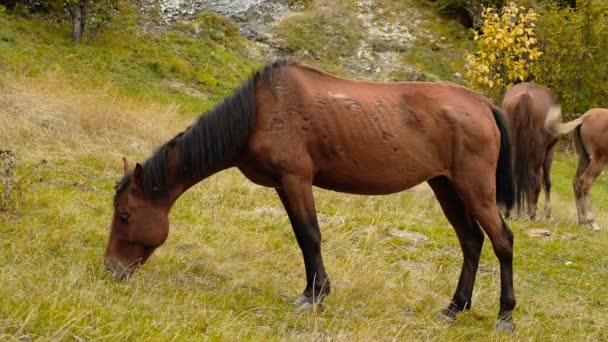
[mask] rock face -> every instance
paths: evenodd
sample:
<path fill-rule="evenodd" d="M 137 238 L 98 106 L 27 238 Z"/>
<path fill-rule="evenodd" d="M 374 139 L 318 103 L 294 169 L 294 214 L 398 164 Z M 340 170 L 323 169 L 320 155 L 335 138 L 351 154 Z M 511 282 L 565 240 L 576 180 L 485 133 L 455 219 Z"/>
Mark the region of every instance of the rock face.
<path fill-rule="evenodd" d="M 431 32 L 423 29 L 420 24 L 424 20 L 418 9 L 413 6 L 405 7 L 398 13 L 388 13 L 377 5 L 375 0 L 353 0 L 357 28 L 362 34 L 359 45 L 348 54 L 340 57 L 344 70 L 355 78 L 381 81 L 438 80 L 436 76 L 424 73 L 414 65 L 404 64 L 403 55 L 411 49 L 419 38 L 423 37 L 439 47 L 445 44 L 436 40 Z M 248 57 L 257 60 L 267 60 L 286 55 L 300 57 L 310 57 L 307 50 L 291 52 L 285 50 L 283 37 L 271 29 L 290 15 L 297 15 L 299 8 L 294 8 L 289 0 L 139 0 L 140 10 L 146 13 L 152 13 L 156 20 L 152 30 L 163 30 L 176 21 L 193 19 L 203 12 L 212 12 L 231 18 L 239 25 L 241 34 L 253 42 L 247 52 Z M 334 4 L 334 0 L 320 0 L 314 3 L 316 11 L 330 10 Z M 453 77 L 460 78 L 460 74 Z"/>
<path fill-rule="evenodd" d="M 214 12 L 231 18 L 240 24 L 242 33 L 249 38 L 254 38 L 267 31 L 270 25 L 291 13 L 289 0 L 144 0 L 142 10 L 149 10 L 155 9 L 159 11 L 164 23 L 169 24 L 177 20 L 192 19 L 202 12 Z"/>
<path fill-rule="evenodd" d="M 357 12 L 357 17 L 360 21 L 362 27 L 366 32 L 355 55 L 345 59 L 345 66 L 351 73 L 357 75 L 361 78 L 389 81 L 394 80 L 391 75 L 394 71 L 404 68 L 400 62 L 401 56 L 403 52 L 409 50 L 415 41 L 417 37 L 410 32 L 410 28 L 398 22 L 390 22 L 382 19 L 382 10 L 374 11 L 375 3 L 373 0 L 359 0 L 356 4 Z M 416 71 L 413 67 L 407 73 L 412 74 L 409 78 L 416 79 Z"/>

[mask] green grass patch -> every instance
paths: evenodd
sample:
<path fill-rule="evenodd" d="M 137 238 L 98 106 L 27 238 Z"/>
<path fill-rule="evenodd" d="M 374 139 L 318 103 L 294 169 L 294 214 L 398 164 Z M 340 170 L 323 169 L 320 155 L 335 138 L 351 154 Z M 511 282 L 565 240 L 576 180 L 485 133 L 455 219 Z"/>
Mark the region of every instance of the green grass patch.
<path fill-rule="evenodd" d="M 337 12 L 329 12 L 325 9 L 310 11 L 290 17 L 281 22 L 275 29 L 276 33 L 284 40 L 284 49 L 290 53 L 315 60 L 324 65 L 340 65 L 340 57 L 349 56 L 355 53 L 362 35 L 360 24 L 357 19 L 346 13 Z"/>
<path fill-rule="evenodd" d="M 108 171 L 98 159 L 86 156 L 78 167 L 60 162 L 40 167 L 42 178 L 25 194 L 27 206 L 14 215 L 0 217 L 0 274 L 4 282 L 0 294 L 0 333 L 17 338 L 120 340 L 176 339 L 301 340 L 319 339 L 348 340 L 420 339 L 481 340 L 541 339 L 600 340 L 607 337 L 604 329 L 608 312 L 604 289 L 606 280 L 608 236 L 573 224 L 571 193 L 568 189 L 573 155 L 559 154 L 554 168 L 554 208 L 557 218 L 549 222 L 511 221 L 516 235 L 515 282 L 518 305 L 514 315 L 518 329 L 513 337 L 491 331 L 498 307 L 499 266 L 488 242 L 484 248 L 471 312 L 460 314 L 456 325 L 447 325 L 434 321 L 434 316 L 448 301 L 456 284 L 462 258 L 456 237 L 429 190 L 423 188 L 388 196 L 353 196 L 315 189 L 317 206 L 324 236 L 324 257 L 335 288 L 323 313 L 299 313 L 289 304 L 305 285 L 301 256 L 287 218 L 274 191 L 251 184 L 235 170 L 216 175 L 184 195 L 171 214 L 172 225 L 170 239 L 133 278 L 123 282 L 116 281 L 103 272 L 100 263 L 108 232 L 113 181 L 119 177 L 118 170 Z M 395 235 L 395 230 L 413 232 L 427 236 L 425 241 L 408 240 Z M 549 238 L 530 238 L 524 233 L 531 228 L 551 229 Z M 607 193 L 594 193 L 598 211 L 605 207 Z M 603 188 L 607 181 L 601 178 L 595 188 Z M 606 215 L 599 214 L 600 223 L 608 223 Z"/>

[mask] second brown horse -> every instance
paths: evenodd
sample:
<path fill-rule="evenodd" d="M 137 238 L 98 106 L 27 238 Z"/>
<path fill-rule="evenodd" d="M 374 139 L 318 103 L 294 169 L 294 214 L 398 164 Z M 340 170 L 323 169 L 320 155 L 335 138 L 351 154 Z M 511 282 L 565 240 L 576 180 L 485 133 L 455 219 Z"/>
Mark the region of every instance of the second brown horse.
<path fill-rule="evenodd" d="M 303 255 L 306 274 L 306 287 L 296 304 L 305 307 L 321 302 L 331 289 L 321 253 L 321 239 L 312 190 L 313 186 L 349 193 L 372 195 L 395 193 L 426 181 L 430 184 L 446 216 L 456 231 L 464 258 L 458 285 L 451 302 L 439 317 L 453 321 L 458 311 L 469 308 L 485 232 L 488 236 L 500 263 L 501 291 L 499 317 L 496 328 L 510 331 L 514 328 L 511 313 L 515 305 L 512 268 L 513 254 L 513 235 L 499 214 L 497 200 L 509 207 L 514 203 L 510 157 L 510 144 L 505 123 L 499 110 L 480 94 L 451 83 L 381 83 L 354 81 L 333 76 L 306 65 L 292 62 L 279 62 L 268 66 L 249 79 L 226 100 L 163 146 L 144 163 L 127 172 L 117 187 L 110 235 L 105 252 L 105 266 L 119 277 L 130 274 L 166 240 L 169 229 L 168 213 L 179 196 L 195 184 L 215 173 L 236 166 L 252 182 L 275 189 L 285 208 Z"/>
<path fill-rule="evenodd" d="M 556 98 L 550 90 L 540 85 L 529 83 L 520 83 L 510 88 L 505 94 L 503 101 L 502 108 L 509 123 L 511 137 L 513 145 L 513 164 L 515 179 L 515 191 L 518 214 L 525 214 L 532 219 L 536 218 L 537 205 L 542 183 L 545 195 L 545 218 L 551 218 L 551 183 L 550 172 L 553 159 L 554 147 L 558 140 L 558 135 L 552 133 L 545 128 L 545 122 L 550 111 L 559 106 Z"/>

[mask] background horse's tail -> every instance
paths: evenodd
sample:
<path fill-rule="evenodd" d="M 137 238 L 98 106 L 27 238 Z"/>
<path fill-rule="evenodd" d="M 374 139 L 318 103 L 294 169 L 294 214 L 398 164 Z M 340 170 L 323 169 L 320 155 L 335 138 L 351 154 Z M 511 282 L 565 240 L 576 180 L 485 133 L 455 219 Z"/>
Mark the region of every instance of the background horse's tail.
<path fill-rule="evenodd" d="M 555 106 L 550 108 L 546 115 L 545 122 L 545 129 L 556 138 L 563 134 L 565 134 L 580 126 L 583 116 L 566 123 L 562 123 L 562 114 L 560 106 Z"/>
<path fill-rule="evenodd" d="M 491 108 L 497 125 L 500 132 L 500 148 L 496 172 L 496 199 L 498 203 L 504 205 L 508 211 L 512 208 L 515 200 L 515 193 L 511 155 L 511 142 L 506 122 L 503 114 L 500 109 L 492 105 Z"/>
<path fill-rule="evenodd" d="M 579 125 L 575 127 L 575 130 L 573 135 L 574 139 L 574 143 L 577 154 L 579 158 L 579 163 L 584 162 L 585 164 L 589 164 L 590 160 L 589 152 L 586 150 L 583 144 L 581 136 L 581 128 L 580 123 Z"/>
<path fill-rule="evenodd" d="M 512 161 L 514 170 L 514 180 L 515 194 L 518 210 L 524 210 L 525 206 L 529 200 L 529 196 L 536 185 L 536 171 L 534 163 L 535 157 L 543 153 L 540 149 L 540 144 L 537 140 L 536 134 L 534 129 L 533 114 L 531 111 L 531 97 L 529 93 L 523 93 L 520 98 L 511 116 L 513 147 Z"/>

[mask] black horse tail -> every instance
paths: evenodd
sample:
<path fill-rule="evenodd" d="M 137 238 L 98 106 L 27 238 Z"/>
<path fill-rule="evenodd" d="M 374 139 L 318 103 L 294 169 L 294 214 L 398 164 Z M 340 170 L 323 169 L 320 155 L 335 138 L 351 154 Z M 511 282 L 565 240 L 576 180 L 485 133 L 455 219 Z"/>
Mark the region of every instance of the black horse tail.
<path fill-rule="evenodd" d="M 511 143 L 506 121 L 502 112 L 498 107 L 492 105 L 491 108 L 496 123 L 500 133 L 500 148 L 496 172 L 496 197 L 497 203 L 504 205 L 508 213 L 512 208 L 515 201 L 515 194 L 514 177 L 512 163 Z"/>

